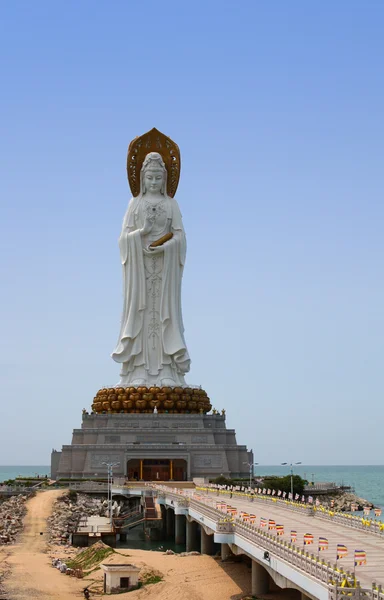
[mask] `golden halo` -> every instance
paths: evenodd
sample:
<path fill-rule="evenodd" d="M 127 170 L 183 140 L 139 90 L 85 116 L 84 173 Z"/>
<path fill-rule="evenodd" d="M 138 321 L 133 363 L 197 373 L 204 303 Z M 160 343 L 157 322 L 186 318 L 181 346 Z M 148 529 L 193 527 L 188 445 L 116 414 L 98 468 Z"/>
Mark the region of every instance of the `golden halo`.
<path fill-rule="evenodd" d="M 181 164 L 180 151 L 178 145 L 173 141 L 155 128 L 151 130 L 140 136 L 133 139 L 129 145 L 127 160 L 127 172 L 130 188 L 134 197 L 138 196 L 140 192 L 140 172 L 146 155 L 151 152 L 157 152 L 161 155 L 167 170 L 167 195 L 174 198 L 179 183 Z"/>

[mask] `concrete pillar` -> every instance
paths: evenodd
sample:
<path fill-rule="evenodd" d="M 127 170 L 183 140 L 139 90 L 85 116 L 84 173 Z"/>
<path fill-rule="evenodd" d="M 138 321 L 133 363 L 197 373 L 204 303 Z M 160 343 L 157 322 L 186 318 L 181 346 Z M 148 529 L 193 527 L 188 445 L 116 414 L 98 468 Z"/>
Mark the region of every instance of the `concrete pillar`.
<path fill-rule="evenodd" d="M 205 531 L 203 527 L 201 527 L 201 554 L 213 555 L 214 547 L 213 545 L 214 541 L 214 536 L 212 535 L 208 535 Z"/>
<path fill-rule="evenodd" d="M 198 524 L 194 521 L 188 521 L 187 519 L 186 526 L 186 551 L 189 552 L 198 550 L 198 541 L 197 530 Z"/>
<path fill-rule="evenodd" d="M 252 560 L 252 595 L 255 596 L 267 594 L 269 589 L 269 575 L 265 568 L 254 560 Z"/>
<path fill-rule="evenodd" d="M 221 546 L 221 560 L 223 561 L 228 559 L 232 557 L 233 555 L 233 554 L 228 544 L 224 543 L 222 543 Z"/>
<path fill-rule="evenodd" d="M 154 528 L 150 528 L 149 531 L 149 537 L 151 541 L 158 541 L 162 539 L 161 533 L 161 529 Z"/>
<path fill-rule="evenodd" d="M 173 510 L 171 509 L 167 509 L 166 512 L 166 533 L 167 537 L 169 537 L 173 538 L 175 533 L 175 514 Z"/>
<path fill-rule="evenodd" d="M 309 600 L 309 597 L 303 592 L 301 592 L 301 600 Z"/>
<path fill-rule="evenodd" d="M 175 515 L 175 542 L 178 546 L 179 545 L 185 544 L 186 538 L 186 519 L 185 515 Z"/>

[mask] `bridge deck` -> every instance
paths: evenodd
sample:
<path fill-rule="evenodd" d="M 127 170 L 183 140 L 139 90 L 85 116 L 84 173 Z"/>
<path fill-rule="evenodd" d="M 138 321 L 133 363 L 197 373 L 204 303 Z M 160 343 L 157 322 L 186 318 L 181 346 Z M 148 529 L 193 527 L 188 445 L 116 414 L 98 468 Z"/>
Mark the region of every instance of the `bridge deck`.
<path fill-rule="evenodd" d="M 363 587 L 371 587 L 372 582 L 384 585 L 384 538 L 369 533 L 344 526 L 305 514 L 299 513 L 263 500 L 256 497 L 253 502 L 240 497 L 218 496 L 214 493 L 200 493 L 201 497 L 208 496 L 214 501 L 223 501 L 239 510 L 254 514 L 257 518 L 255 524 L 259 526 L 261 517 L 274 520 L 279 524 L 284 525 L 284 535 L 279 538 L 290 542 L 290 529 L 297 530 L 297 540 L 296 545 L 317 556 L 318 536 L 327 538 L 329 542 L 329 549 L 321 552 L 319 557 L 334 564 L 336 560 L 336 544 L 345 544 L 348 549 L 348 556 L 338 561 L 338 564 L 346 570 L 353 571 L 355 549 L 367 551 L 367 565 L 356 567 L 356 577 Z M 314 535 L 314 545 L 303 546 L 303 537 L 306 532 Z M 185 495 L 193 496 L 190 490 L 185 490 Z"/>

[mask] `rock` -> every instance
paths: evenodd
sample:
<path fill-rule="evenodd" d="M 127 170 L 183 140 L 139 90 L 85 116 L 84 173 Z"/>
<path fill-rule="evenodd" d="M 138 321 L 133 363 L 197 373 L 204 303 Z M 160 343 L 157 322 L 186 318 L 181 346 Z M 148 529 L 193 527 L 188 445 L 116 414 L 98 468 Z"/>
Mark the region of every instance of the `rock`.
<path fill-rule="evenodd" d="M 90 516 L 108 516 L 108 503 L 106 499 L 96 497 L 86 494 L 77 493 L 76 503 L 72 494 L 71 499 L 68 494 L 63 495 L 56 501 L 52 515 L 48 518 L 48 528 L 50 532 L 50 540 L 66 544 L 70 537 L 71 533 L 76 531 L 81 519 Z M 127 510 L 124 500 L 118 502 L 114 501 L 112 507 L 112 511 L 115 517 Z"/>
<path fill-rule="evenodd" d="M 337 512 L 351 512 L 351 504 L 354 503 L 358 505 L 358 511 L 362 511 L 364 506 L 374 507 L 372 503 L 364 499 L 359 497 L 355 494 L 350 492 L 340 492 L 336 494 L 332 494 L 321 496 L 319 498 L 321 505 L 327 508 L 331 508 Z"/>
<path fill-rule="evenodd" d="M 18 533 L 23 529 L 23 519 L 26 512 L 26 508 L 25 504 L 28 496 L 21 495 L 14 496 L 0 503 L 0 545 L 10 544 L 14 542 Z"/>

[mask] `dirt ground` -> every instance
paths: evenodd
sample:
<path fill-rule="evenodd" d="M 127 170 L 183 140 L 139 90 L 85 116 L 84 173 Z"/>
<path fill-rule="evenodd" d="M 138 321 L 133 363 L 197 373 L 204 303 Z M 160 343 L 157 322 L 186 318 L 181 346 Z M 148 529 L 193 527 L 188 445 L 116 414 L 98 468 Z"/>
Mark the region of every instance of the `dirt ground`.
<path fill-rule="evenodd" d="M 83 597 L 82 591 L 86 585 L 90 587 L 92 600 L 100 600 L 102 574 L 100 570 L 94 572 L 87 578 L 81 580 L 64 575 L 51 566 L 51 555 L 61 556 L 65 557 L 64 547 L 49 547 L 46 530 L 46 520 L 52 510 L 53 503 L 62 492 L 54 490 L 39 493 L 27 503 L 27 512 L 24 531 L 15 545 L 0 550 L 0 571 L 10 570 L 5 580 L 5 590 L 0 595 L 0 600 L 32 600 L 36 599 L 59 600 L 69 600 Z M 144 586 L 138 590 L 129 592 L 129 600 L 141 599 L 150 600 L 238 600 L 250 594 L 251 576 L 249 567 L 242 563 L 224 563 L 210 556 L 191 556 L 165 555 L 159 552 L 123 549 L 108 558 L 105 562 L 123 562 L 127 556 L 127 562 L 158 571 L 164 576 L 161 582 Z"/>

